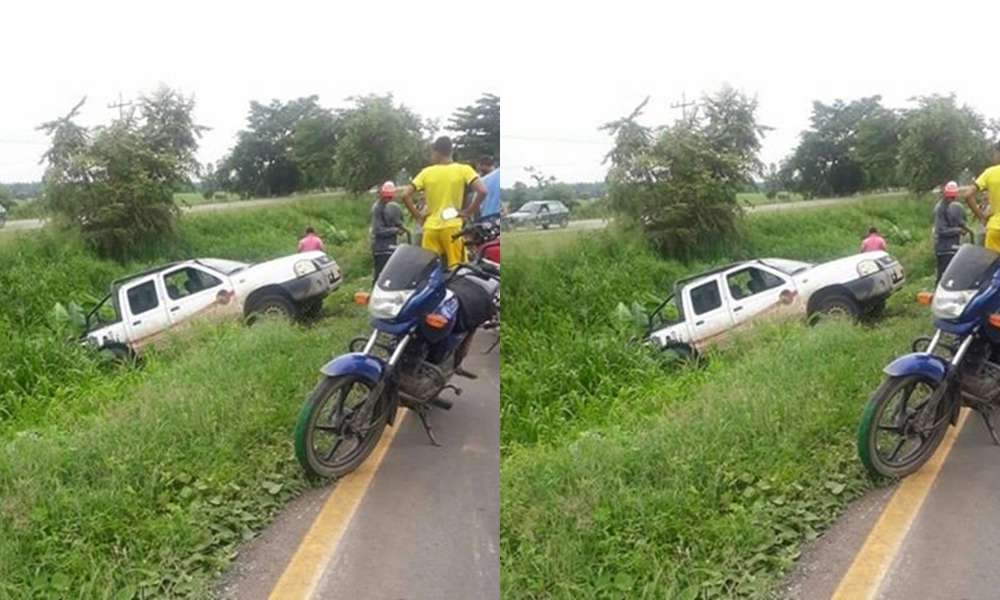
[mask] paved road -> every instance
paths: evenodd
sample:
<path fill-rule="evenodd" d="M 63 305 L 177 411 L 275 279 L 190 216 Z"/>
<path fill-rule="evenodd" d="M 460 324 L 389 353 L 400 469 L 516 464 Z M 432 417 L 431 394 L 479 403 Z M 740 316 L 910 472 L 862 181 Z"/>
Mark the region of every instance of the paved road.
<path fill-rule="evenodd" d="M 873 198 L 899 195 L 894 193 L 889 193 L 859 197 L 836 198 L 777 203 L 746 207 L 745 211 L 749 213 L 763 213 L 826 207 L 854 203 Z M 596 230 L 605 228 L 610 221 L 602 219 L 584 219 L 571 221 L 566 229 L 553 228 L 549 231 L 582 230 Z M 521 232 L 544 231 L 538 228 L 522 228 L 513 231 Z"/>
<path fill-rule="evenodd" d="M 499 598 L 499 352 L 483 353 L 497 338 L 494 332 L 480 332 L 466 365 L 480 377 L 474 381 L 455 378 L 464 391 L 449 412 L 435 411 L 431 422 L 442 447 L 430 445 L 415 415 L 408 415 L 345 532 L 317 588 L 314 598 L 360 598 L 376 600 L 415 600 L 453 598 L 489 600 Z M 244 599 L 266 598 L 330 490 L 308 495 L 289 506 L 270 529 L 243 551 L 221 587 L 224 597 Z"/>
<path fill-rule="evenodd" d="M 996 567 L 1000 552 L 1000 447 L 994 446 L 979 416 L 971 413 L 940 472 L 890 564 L 875 597 L 884 600 L 918 598 L 925 600 L 993 600 L 1000 597 L 1000 570 Z M 895 490 L 894 486 L 873 492 L 850 508 L 832 529 L 812 547 L 806 550 L 784 589 L 786 597 L 800 599 L 828 598 L 837 586 Z"/>
<path fill-rule="evenodd" d="M 303 199 L 300 197 L 283 197 L 283 198 L 236 201 L 203 204 L 182 208 L 183 212 L 196 213 L 262 207 L 294 202 Z M 42 219 L 19 219 L 9 221 L 0 230 L 0 234 L 4 231 L 16 231 L 33 230 L 42 228 L 46 221 Z"/>
<path fill-rule="evenodd" d="M 887 599 L 901 598 L 991 600 L 1000 597 L 1000 474 L 1000 447 L 995 446 L 979 416 L 971 413 L 947 460 L 909 531 L 881 586 L 878 598 Z"/>

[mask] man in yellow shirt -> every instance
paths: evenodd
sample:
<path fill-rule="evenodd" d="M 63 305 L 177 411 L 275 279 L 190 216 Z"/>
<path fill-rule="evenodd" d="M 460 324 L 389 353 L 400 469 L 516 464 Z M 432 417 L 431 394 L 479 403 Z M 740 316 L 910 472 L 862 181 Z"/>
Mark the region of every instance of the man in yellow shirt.
<path fill-rule="evenodd" d="M 964 198 L 967 204 L 975 215 L 986 226 L 985 247 L 990 250 L 1000 253 L 1000 144 L 994 148 L 993 159 L 993 166 L 988 167 L 975 181 L 974 185 L 968 187 L 965 191 Z M 985 216 L 976 201 L 977 193 L 987 191 L 990 209 L 989 219 Z"/>
<path fill-rule="evenodd" d="M 423 225 L 422 247 L 441 256 L 449 268 L 461 263 L 465 258 L 464 244 L 461 239 L 453 240 L 452 236 L 461 230 L 464 220 L 475 214 L 487 191 L 475 170 L 471 166 L 454 162 L 452 158 L 453 147 L 450 138 L 442 136 L 433 142 L 431 154 L 433 164 L 420 171 L 403 193 L 403 201 L 416 221 Z M 426 199 L 426 212 L 419 211 L 414 204 L 412 198 L 415 191 L 423 191 Z M 462 208 L 466 186 L 471 186 L 475 192 L 475 199 L 464 212 Z M 453 208 L 460 216 L 448 219 L 444 218 L 443 213 L 447 208 Z"/>

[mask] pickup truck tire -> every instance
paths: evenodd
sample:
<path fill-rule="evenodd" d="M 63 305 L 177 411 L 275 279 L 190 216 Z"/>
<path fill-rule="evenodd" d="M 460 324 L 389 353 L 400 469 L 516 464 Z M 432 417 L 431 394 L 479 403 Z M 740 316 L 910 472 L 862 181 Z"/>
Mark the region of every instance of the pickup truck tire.
<path fill-rule="evenodd" d="M 265 315 L 280 316 L 292 320 L 298 319 L 300 315 L 298 307 L 287 297 L 277 294 L 267 294 L 255 300 L 252 306 L 247 309 L 248 316 L 247 319 L 249 324 L 253 324 L 260 316 Z"/>
<path fill-rule="evenodd" d="M 848 295 L 843 293 L 836 292 L 824 295 L 816 304 L 812 312 L 809 316 L 809 323 L 814 324 L 821 320 L 823 316 L 846 316 L 853 320 L 857 320 L 861 315 L 861 310 L 859 305 L 855 299 Z"/>

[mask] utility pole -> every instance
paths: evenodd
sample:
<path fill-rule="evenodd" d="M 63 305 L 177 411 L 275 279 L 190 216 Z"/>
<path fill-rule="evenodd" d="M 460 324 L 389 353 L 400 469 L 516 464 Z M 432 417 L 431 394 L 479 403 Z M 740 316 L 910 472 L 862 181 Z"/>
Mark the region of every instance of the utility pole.
<path fill-rule="evenodd" d="M 119 119 L 123 119 L 123 108 L 132 106 L 132 102 L 124 102 L 122 93 L 119 91 L 119 99 L 117 104 L 113 103 L 109 104 L 107 108 L 117 108 L 119 112 Z"/>
<path fill-rule="evenodd" d="M 669 106 L 674 109 L 679 108 L 682 110 L 682 114 L 683 120 L 687 120 L 688 116 L 687 107 L 691 106 L 695 106 L 698 104 L 695 102 L 687 102 L 686 97 L 686 93 L 682 92 L 682 98 L 680 103 L 674 103 Z"/>

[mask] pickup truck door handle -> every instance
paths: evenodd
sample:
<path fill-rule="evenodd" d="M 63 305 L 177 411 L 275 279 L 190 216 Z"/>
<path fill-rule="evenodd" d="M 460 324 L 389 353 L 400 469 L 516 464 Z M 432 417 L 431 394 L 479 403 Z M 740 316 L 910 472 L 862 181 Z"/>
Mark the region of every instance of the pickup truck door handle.
<path fill-rule="evenodd" d="M 175 306 L 170 309 L 170 312 L 175 312 L 179 310 L 180 308 L 179 306 Z"/>
<path fill-rule="evenodd" d="M 141 324 L 141 319 L 140 321 L 136 321 L 132 323 L 132 326 L 137 326 Z"/>
<path fill-rule="evenodd" d="M 742 310 L 743 308 L 742 306 L 738 306 L 733 309 L 733 312 L 737 312 Z"/>
<path fill-rule="evenodd" d="M 704 325 L 704 320 L 703 320 L 695 322 L 695 325 L 698 326 Z"/>

